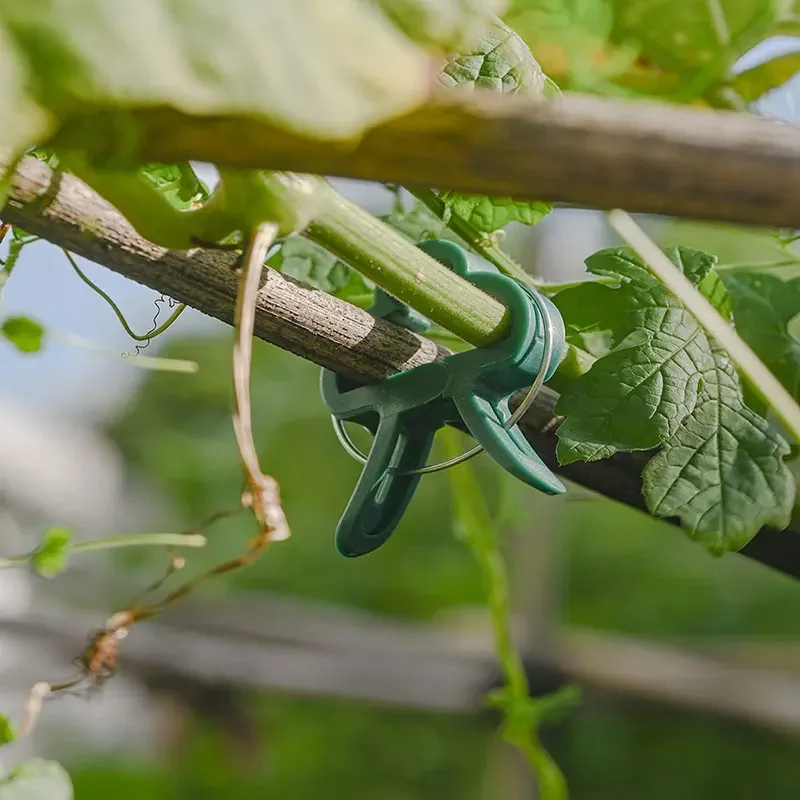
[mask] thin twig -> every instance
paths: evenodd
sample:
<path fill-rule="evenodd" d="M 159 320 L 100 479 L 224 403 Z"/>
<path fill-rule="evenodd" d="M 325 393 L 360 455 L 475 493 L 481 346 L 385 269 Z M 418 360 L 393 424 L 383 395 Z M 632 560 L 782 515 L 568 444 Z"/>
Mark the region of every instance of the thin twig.
<path fill-rule="evenodd" d="M 235 406 L 233 418 L 234 431 L 248 486 L 248 492 L 243 499 L 244 504 L 251 506 L 264 535 L 271 541 L 280 541 L 289 537 L 290 531 L 281 504 L 278 484 L 274 478 L 263 474 L 260 468 L 252 433 L 250 390 L 250 379 L 256 303 L 260 279 L 267 253 L 277 237 L 279 227 L 274 223 L 264 223 L 256 229 L 245 252 L 243 272 L 240 279 L 234 321 L 236 336 L 233 351 L 233 371 Z"/>

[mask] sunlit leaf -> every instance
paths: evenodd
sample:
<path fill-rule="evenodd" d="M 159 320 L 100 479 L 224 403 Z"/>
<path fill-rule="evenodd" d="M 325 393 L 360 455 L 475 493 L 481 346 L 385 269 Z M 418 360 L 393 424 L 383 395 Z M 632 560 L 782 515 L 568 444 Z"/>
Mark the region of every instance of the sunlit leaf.
<path fill-rule="evenodd" d="M 7 744 L 15 740 L 16 736 L 16 732 L 14 727 L 10 720 L 4 715 L 0 715 L 0 746 Z"/>
<path fill-rule="evenodd" d="M 0 327 L 0 331 L 5 339 L 15 346 L 20 351 L 26 353 L 36 352 L 41 349 L 44 335 L 44 329 L 38 322 L 22 316 L 7 317 Z"/>
<path fill-rule="evenodd" d="M 558 456 L 561 463 L 605 458 L 619 451 L 661 449 L 643 471 L 643 495 L 653 515 L 679 518 L 690 535 L 716 554 L 742 548 L 766 523 L 782 528 L 788 524 L 795 497 L 795 483 L 784 461 L 790 447 L 768 423 L 745 404 L 740 380 L 727 355 L 713 344 L 692 314 L 626 249 L 600 251 L 586 261 L 593 273 L 618 279 L 619 288 L 590 283 L 561 292 L 555 300 L 564 315 L 569 343 L 579 347 L 588 336 L 599 337 L 598 361 L 564 388 L 557 410 L 567 418 L 558 430 Z M 667 252 L 684 273 L 726 318 L 731 319 L 732 299 L 713 267 L 717 259 L 700 251 L 678 248 Z"/>
<path fill-rule="evenodd" d="M 31 566 L 41 577 L 52 578 L 65 570 L 67 565 L 67 558 L 69 546 L 72 540 L 72 533 L 69 529 L 62 527 L 53 527 L 44 532 L 41 543 L 30 559 Z"/>
<path fill-rule="evenodd" d="M 746 102 L 753 102 L 771 90 L 783 86 L 800 71 L 800 53 L 794 52 L 773 59 L 738 74 L 731 80 L 731 85 Z"/>
<path fill-rule="evenodd" d="M 177 3 L 166 0 L 85 0 L 77 5 L 71 0 L 1 0 L 0 9 L 0 47 L 4 101 L 0 121 L 0 146 L 31 144 L 44 139 L 43 107 L 62 120 L 104 109 L 171 107 L 192 115 L 242 115 L 263 119 L 300 133 L 326 137 L 352 137 L 381 120 L 416 106 L 430 90 L 431 56 L 397 28 L 376 3 L 369 0 L 230 0 L 224 4 L 211 0 Z M 128 136 L 135 156 L 135 130 L 125 130 L 124 116 L 120 116 L 120 135 Z M 431 40 L 433 30 L 421 31 L 422 39 Z"/>

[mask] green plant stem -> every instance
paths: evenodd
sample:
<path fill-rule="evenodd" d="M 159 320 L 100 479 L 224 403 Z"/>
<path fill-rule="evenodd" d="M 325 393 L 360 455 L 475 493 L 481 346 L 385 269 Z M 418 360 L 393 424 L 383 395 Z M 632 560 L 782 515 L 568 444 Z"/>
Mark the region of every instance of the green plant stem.
<path fill-rule="evenodd" d="M 198 548 L 206 545 L 206 538 L 200 534 L 164 533 L 147 533 L 143 534 L 125 534 L 86 541 L 65 547 L 65 553 L 69 555 L 87 552 L 137 546 L 186 547 Z M 0 558 L 0 569 L 5 569 L 28 565 L 34 554 L 27 554 L 4 558 Z"/>
<path fill-rule="evenodd" d="M 15 556 L 7 558 L 0 558 L 0 569 L 7 569 L 26 565 L 29 561 L 30 557 L 28 554 L 23 556 Z"/>
<path fill-rule="evenodd" d="M 445 224 L 476 252 L 498 268 L 503 273 L 538 290 L 542 284 L 531 276 L 505 252 L 496 245 L 492 237 L 478 230 L 466 220 L 455 214 L 447 215 L 446 205 L 433 190 L 417 190 L 411 194 L 430 211 L 434 216 Z"/>
<path fill-rule="evenodd" d="M 505 682 L 501 700 L 494 702 L 504 715 L 502 732 L 505 739 L 521 751 L 537 775 L 541 800 L 566 800 L 568 795 L 566 781 L 558 766 L 540 743 L 536 728 L 540 709 L 546 702 L 531 697 L 527 678 L 522 661 L 514 645 L 511 629 L 511 616 L 509 580 L 496 529 L 486 504 L 482 488 L 470 463 L 449 469 L 455 520 L 461 535 L 479 565 L 488 589 L 488 600 L 496 653 Z M 456 430 L 448 429 L 441 433 L 447 458 L 460 454 L 462 437 Z"/>
<path fill-rule="evenodd" d="M 169 328 L 178 318 L 182 314 L 186 307 L 183 303 L 179 304 L 166 321 L 145 334 L 136 334 L 131 328 L 117 304 L 106 292 L 97 285 L 81 270 L 72 254 L 67 249 L 61 249 L 76 274 L 89 288 L 103 298 L 115 314 L 126 333 L 134 340 L 148 342 Z"/>
<path fill-rule="evenodd" d="M 325 248 L 383 288 L 390 294 L 457 336 L 476 346 L 485 345 L 500 338 L 508 327 L 508 316 L 505 307 L 427 255 L 390 227 L 343 197 L 326 183 L 320 190 L 322 202 L 316 216 L 304 231 L 304 235 Z"/>
<path fill-rule="evenodd" d="M 143 534 L 126 534 L 96 539 L 78 543 L 68 548 L 69 553 L 77 553 L 137 546 L 155 546 L 200 548 L 206 545 L 206 537 L 200 534 L 164 533 L 145 533 Z"/>

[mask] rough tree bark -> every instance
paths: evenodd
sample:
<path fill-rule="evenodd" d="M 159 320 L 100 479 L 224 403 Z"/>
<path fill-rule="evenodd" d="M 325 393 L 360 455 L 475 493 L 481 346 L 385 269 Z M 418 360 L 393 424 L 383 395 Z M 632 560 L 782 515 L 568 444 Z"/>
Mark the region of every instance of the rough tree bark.
<path fill-rule="evenodd" d="M 170 252 L 142 239 L 116 210 L 79 180 L 67 175 L 56 178 L 47 166 L 32 158 L 25 158 L 18 169 L 6 207 L 0 213 L 2 219 L 225 322 L 232 323 L 237 281 L 232 269 L 233 256 L 201 250 Z M 257 304 L 256 335 L 303 358 L 368 382 L 445 356 L 446 351 L 429 341 L 322 292 L 305 286 L 270 269 L 265 269 Z M 646 511 L 641 492 L 641 471 L 650 453 L 620 454 L 604 461 L 560 466 L 555 458 L 556 394 L 545 389 L 522 422 L 527 437 L 550 468 L 576 483 L 627 505 Z M 800 532 L 795 528 L 782 532 L 765 527 L 741 553 L 795 577 L 800 577 Z"/>

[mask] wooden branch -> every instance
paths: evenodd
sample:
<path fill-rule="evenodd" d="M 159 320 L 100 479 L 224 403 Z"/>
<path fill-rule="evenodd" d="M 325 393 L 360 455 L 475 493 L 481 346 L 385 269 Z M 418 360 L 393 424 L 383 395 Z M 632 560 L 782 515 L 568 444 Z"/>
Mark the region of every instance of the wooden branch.
<path fill-rule="evenodd" d="M 471 192 L 567 202 L 584 207 L 621 209 L 699 219 L 780 227 L 800 227 L 800 137 L 794 127 L 740 113 L 570 95 L 544 102 L 518 97 L 448 90 L 414 113 L 376 127 L 357 143 L 310 140 L 265 126 L 264 122 L 239 118 L 193 118 L 168 109 L 132 112 L 137 129 L 137 145 L 146 159 L 169 162 L 191 159 L 232 166 L 271 168 L 391 182 L 418 188 L 436 187 Z M 118 119 L 100 115 L 75 122 L 61 133 L 62 144 L 91 140 L 102 156 L 126 156 L 129 140 L 119 135 Z"/>
<path fill-rule="evenodd" d="M 17 173 L 3 219 L 225 322 L 232 323 L 237 284 L 230 255 L 200 250 L 178 252 L 161 249 L 139 237 L 123 217 L 87 186 L 69 175 L 56 180 L 48 167 L 33 158 L 25 158 Z M 430 341 L 369 314 L 323 292 L 305 286 L 270 269 L 265 269 L 257 306 L 256 335 L 303 358 L 364 381 L 380 379 L 394 373 L 444 357 L 446 352 Z M 560 466 L 555 458 L 556 394 L 544 390 L 522 422 L 525 433 L 548 466 L 582 486 L 646 512 L 641 492 L 641 471 L 650 454 L 619 454 L 605 461 Z M 800 532 L 792 529 L 782 532 L 766 527 L 740 552 L 792 576 L 800 577 Z"/>

